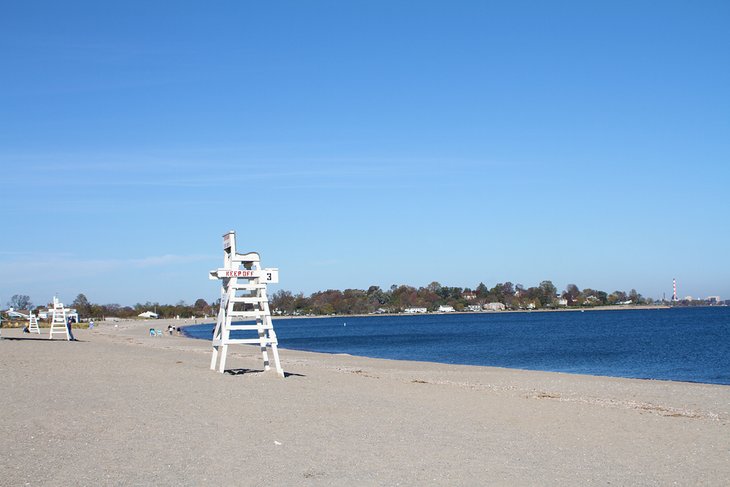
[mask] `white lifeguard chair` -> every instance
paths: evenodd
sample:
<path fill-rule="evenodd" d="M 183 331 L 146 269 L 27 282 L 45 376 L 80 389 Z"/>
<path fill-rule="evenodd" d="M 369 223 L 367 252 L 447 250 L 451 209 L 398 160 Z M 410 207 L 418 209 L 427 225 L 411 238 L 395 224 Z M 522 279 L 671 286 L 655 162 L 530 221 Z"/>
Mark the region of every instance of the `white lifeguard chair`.
<path fill-rule="evenodd" d="M 67 341 L 71 340 L 67 327 L 67 311 L 63 304 L 54 295 L 53 301 L 53 305 L 49 339 L 53 339 L 53 334 L 61 334 L 65 335 Z"/>
<path fill-rule="evenodd" d="M 219 372 L 224 373 L 228 344 L 258 344 L 261 350 L 265 371 L 271 370 L 268 349 L 272 354 L 275 368 L 278 375 L 284 378 L 284 373 L 280 364 L 277 339 L 272 322 L 267 293 L 267 284 L 278 283 L 278 268 L 262 268 L 259 254 L 255 252 L 240 254 L 236 252 L 236 238 L 234 230 L 223 235 L 224 267 L 209 272 L 209 279 L 214 280 L 221 279 L 222 283 L 220 306 L 212 341 L 213 351 L 211 362 L 211 370 L 216 370 L 216 364 Z M 245 338 L 231 338 L 230 331 L 257 331 L 257 337 Z M 255 324 L 234 324 L 233 321 L 243 321 L 255 319 Z"/>
<path fill-rule="evenodd" d="M 29 318 L 28 331 L 31 333 L 35 333 L 40 334 L 40 331 L 38 323 L 38 319 L 36 315 L 34 315 L 32 311 L 29 311 Z"/>

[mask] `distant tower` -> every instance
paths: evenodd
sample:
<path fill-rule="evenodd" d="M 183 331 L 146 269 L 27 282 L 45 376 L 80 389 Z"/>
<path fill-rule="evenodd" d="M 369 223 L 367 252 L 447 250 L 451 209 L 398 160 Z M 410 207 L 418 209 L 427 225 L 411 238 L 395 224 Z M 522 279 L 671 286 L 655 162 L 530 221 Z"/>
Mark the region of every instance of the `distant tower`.
<path fill-rule="evenodd" d="M 676 282 L 676 278 L 673 278 L 673 295 L 672 300 L 673 302 L 677 302 L 678 301 L 677 294 Z"/>

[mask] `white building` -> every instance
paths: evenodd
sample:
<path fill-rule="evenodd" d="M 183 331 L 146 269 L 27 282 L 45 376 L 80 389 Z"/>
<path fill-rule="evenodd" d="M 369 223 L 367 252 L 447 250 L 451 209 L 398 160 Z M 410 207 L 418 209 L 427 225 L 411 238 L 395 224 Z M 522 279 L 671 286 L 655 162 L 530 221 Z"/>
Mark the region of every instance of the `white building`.
<path fill-rule="evenodd" d="M 423 307 L 411 307 L 409 308 L 405 308 L 404 311 L 406 313 L 427 313 L 427 308 Z"/>
<path fill-rule="evenodd" d="M 455 311 L 453 307 L 448 305 L 440 305 L 437 311 L 440 312 L 446 313 L 447 312 L 453 312 Z"/>
<path fill-rule="evenodd" d="M 156 319 L 160 316 L 158 314 L 151 311 L 147 311 L 137 315 L 140 317 L 148 319 L 153 318 L 151 319 Z"/>
<path fill-rule="evenodd" d="M 488 303 L 484 305 L 484 309 L 490 311 L 503 311 L 507 308 L 506 307 L 503 303 L 495 302 L 491 302 L 493 303 Z"/>
<path fill-rule="evenodd" d="M 29 314 L 26 314 L 15 310 L 15 309 L 11 307 L 5 312 L 8 317 L 12 319 L 25 319 L 25 320 L 29 319 Z"/>

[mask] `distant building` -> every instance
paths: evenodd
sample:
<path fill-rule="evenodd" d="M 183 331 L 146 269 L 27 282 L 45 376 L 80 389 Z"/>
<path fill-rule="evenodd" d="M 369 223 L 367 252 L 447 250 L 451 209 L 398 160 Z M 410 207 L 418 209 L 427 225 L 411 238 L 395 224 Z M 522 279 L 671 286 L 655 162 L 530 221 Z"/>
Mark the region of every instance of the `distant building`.
<path fill-rule="evenodd" d="M 138 317 L 149 319 L 156 319 L 160 316 L 156 313 L 151 311 L 147 311 L 138 315 Z"/>
<path fill-rule="evenodd" d="M 21 312 L 26 310 L 15 310 L 15 309 L 11 307 L 5 312 L 7 316 L 11 319 L 23 319 L 27 320 L 29 317 L 30 311 L 23 312 Z"/>
<path fill-rule="evenodd" d="M 66 308 L 66 316 L 72 319 L 75 323 L 79 323 L 80 318 L 76 309 L 70 308 Z M 51 319 L 53 314 L 53 308 L 50 308 L 46 310 L 38 310 L 38 318 L 46 320 L 47 319 Z"/>
<path fill-rule="evenodd" d="M 484 309 L 490 311 L 504 311 L 506 308 L 505 304 L 497 302 L 491 302 L 493 303 L 488 303 L 484 305 Z"/>
<path fill-rule="evenodd" d="M 437 311 L 442 313 L 453 312 L 455 311 L 453 307 L 448 305 L 440 305 Z"/>
<path fill-rule="evenodd" d="M 423 307 L 408 307 L 410 308 L 405 308 L 404 311 L 406 313 L 427 313 L 427 308 Z"/>
<path fill-rule="evenodd" d="M 479 305 L 467 305 L 466 309 L 469 311 L 474 312 L 478 312 L 482 310 L 481 306 Z"/>
<path fill-rule="evenodd" d="M 466 291 L 468 292 L 464 292 L 462 295 L 465 300 L 471 300 L 476 299 L 477 296 L 475 292 L 471 291 Z"/>
<path fill-rule="evenodd" d="M 566 298 L 561 298 L 559 299 L 558 300 L 558 305 L 561 306 L 568 306 L 568 299 Z"/>
<path fill-rule="evenodd" d="M 707 303 L 710 304 L 720 304 L 721 302 L 720 296 L 708 296 L 706 299 Z"/>

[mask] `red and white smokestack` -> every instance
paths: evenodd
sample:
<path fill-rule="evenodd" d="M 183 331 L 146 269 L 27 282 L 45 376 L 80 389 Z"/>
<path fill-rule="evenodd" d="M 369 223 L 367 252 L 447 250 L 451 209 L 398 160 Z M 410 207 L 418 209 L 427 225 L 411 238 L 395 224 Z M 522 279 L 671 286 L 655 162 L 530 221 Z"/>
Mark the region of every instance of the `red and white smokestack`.
<path fill-rule="evenodd" d="M 672 300 L 674 301 L 678 301 L 677 296 L 676 282 L 676 278 L 673 278 L 673 296 Z"/>

